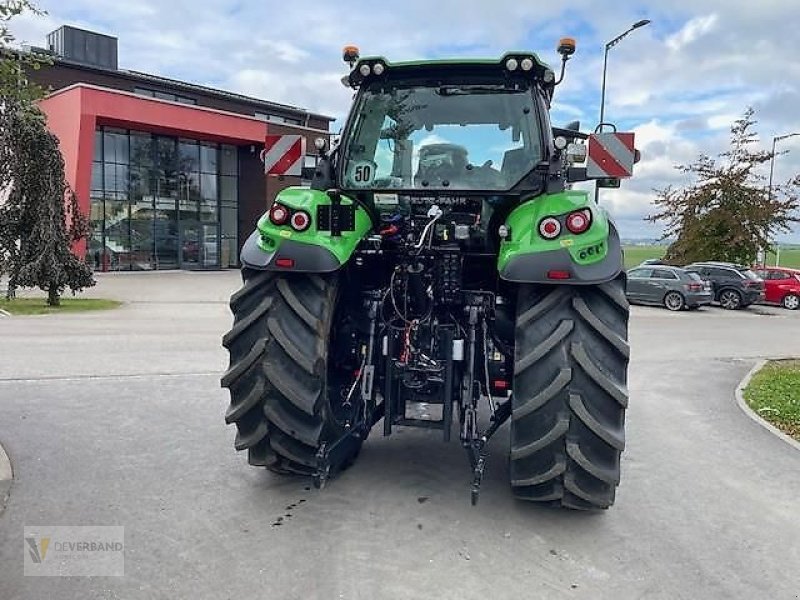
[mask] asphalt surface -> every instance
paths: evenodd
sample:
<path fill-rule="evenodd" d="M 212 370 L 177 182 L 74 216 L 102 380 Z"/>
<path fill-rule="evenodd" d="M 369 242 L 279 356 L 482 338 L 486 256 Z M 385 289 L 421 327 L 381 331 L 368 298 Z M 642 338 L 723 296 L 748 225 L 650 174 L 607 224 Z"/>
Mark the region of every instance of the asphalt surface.
<path fill-rule="evenodd" d="M 714 308 L 676 315 L 660 309 L 634 307 L 631 324 L 632 356 L 626 450 L 616 506 L 601 514 L 586 514 L 540 508 L 513 500 L 507 484 L 507 430 L 495 437 L 479 506 L 470 507 L 468 459 L 457 443 L 445 445 L 434 432 L 405 429 L 386 439 L 377 432 L 368 440 L 356 465 L 319 493 L 303 480 L 282 478 L 251 467 L 233 449 L 234 430 L 222 422 L 228 399 L 218 380 L 227 358 L 218 341 L 231 322 L 225 301 L 238 282 L 236 273 L 105 275 L 91 295 L 129 299 L 119 310 L 79 315 L 0 318 L 0 438 L 13 462 L 15 479 L 5 511 L 0 516 L 0 599 L 219 598 L 414 598 L 692 598 L 800 598 L 800 453 L 742 414 L 734 399 L 734 387 L 760 357 L 800 355 L 800 314 L 767 307 L 733 313 Z M 23 525 L 121 525 L 125 527 L 125 577 L 23 577 Z"/>

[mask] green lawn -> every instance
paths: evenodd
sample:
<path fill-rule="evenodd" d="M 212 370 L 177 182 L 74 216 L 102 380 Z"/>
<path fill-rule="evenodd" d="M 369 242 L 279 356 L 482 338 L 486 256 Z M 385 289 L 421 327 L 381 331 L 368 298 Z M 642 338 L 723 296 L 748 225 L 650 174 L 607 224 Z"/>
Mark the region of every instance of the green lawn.
<path fill-rule="evenodd" d="M 630 268 L 641 264 L 644 260 L 654 258 L 662 258 L 667 250 L 667 246 L 659 246 L 649 245 L 647 246 L 624 246 L 625 267 Z"/>
<path fill-rule="evenodd" d="M 759 415 L 789 435 L 800 441 L 800 360 L 771 361 L 753 377 L 744 392 L 744 397 L 749 406 Z"/>
<path fill-rule="evenodd" d="M 33 315 L 69 313 L 98 310 L 104 310 L 116 308 L 122 304 L 120 301 L 104 299 L 62 298 L 60 306 L 53 307 L 48 306 L 45 298 L 17 298 L 10 301 L 2 297 L 0 301 L 0 308 L 14 315 Z"/>
<path fill-rule="evenodd" d="M 796 246 L 782 249 L 780 253 L 780 266 L 798 269 L 800 269 L 800 247 Z M 767 265 L 775 265 L 776 257 L 774 253 L 769 253 L 767 257 Z"/>
<path fill-rule="evenodd" d="M 625 255 L 625 264 L 626 268 L 631 268 L 650 258 L 662 258 L 666 250 L 667 246 L 646 245 L 648 246 L 624 246 L 623 248 Z M 786 267 L 800 269 L 800 247 L 795 246 L 782 249 L 780 255 L 780 265 Z M 775 265 L 776 261 L 776 257 L 774 253 L 770 253 L 767 257 L 767 265 Z"/>

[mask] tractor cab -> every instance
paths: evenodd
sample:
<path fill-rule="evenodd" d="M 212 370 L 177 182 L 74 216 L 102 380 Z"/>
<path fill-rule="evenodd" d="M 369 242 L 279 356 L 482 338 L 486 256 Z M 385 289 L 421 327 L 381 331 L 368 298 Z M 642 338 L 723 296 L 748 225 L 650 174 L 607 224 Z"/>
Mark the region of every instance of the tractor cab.
<path fill-rule="evenodd" d="M 345 51 L 345 60 L 352 62 L 352 70 L 343 82 L 358 91 L 335 158 L 334 180 L 323 183 L 366 196 L 379 192 L 490 192 L 494 194 L 533 192 L 542 189 L 547 164 L 554 153 L 548 110 L 556 81 L 554 72 L 531 53 L 510 53 L 498 60 L 436 61 L 392 63 L 382 58 L 357 58 L 353 48 Z"/>

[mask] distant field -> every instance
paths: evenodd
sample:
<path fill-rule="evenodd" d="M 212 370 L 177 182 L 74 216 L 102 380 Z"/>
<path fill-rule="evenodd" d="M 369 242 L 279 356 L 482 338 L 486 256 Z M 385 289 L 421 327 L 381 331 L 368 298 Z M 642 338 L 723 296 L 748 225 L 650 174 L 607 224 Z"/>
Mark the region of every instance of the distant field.
<path fill-rule="evenodd" d="M 645 260 L 653 258 L 662 258 L 667 248 L 666 246 L 625 246 L 623 247 L 626 269 L 640 264 Z"/>
<path fill-rule="evenodd" d="M 666 246 L 647 245 L 649 246 L 624 246 L 623 248 L 625 255 L 625 264 L 626 268 L 630 268 L 639 264 L 646 259 L 655 258 L 662 258 L 666 250 Z M 780 255 L 780 265 L 787 267 L 800 269 L 800 247 L 793 247 L 786 249 L 782 249 Z M 775 265 L 776 261 L 776 257 L 774 253 L 770 253 L 767 258 L 767 265 Z"/>
<path fill-rule="evenodd" d="M 780 253 L 780 266 L 800 269 L 800 247 L 794 247 L 787 249 L 782 249 Z M 767 259 L 767 265 L 775 265 L 776 258 L 774 253 L 769 253 Z"/>

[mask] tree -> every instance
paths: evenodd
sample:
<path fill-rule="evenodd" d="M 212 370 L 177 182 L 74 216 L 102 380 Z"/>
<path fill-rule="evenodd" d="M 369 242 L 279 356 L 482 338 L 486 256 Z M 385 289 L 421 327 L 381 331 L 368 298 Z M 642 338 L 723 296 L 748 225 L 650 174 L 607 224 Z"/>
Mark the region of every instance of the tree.
<path fill-rule="evenodd" d="M 40 68 L 42 57 L 12 49 L 13 36 L 9 29 L 9 20 L 27 10 L 42 14 L 27 0 L 0 0 L 0 274 L 6 273 L 9 277 L 7 297 L 14 297 L 17 287 L 38 287 L 48 293 L 48 305 L 58 305 L 60 296 L 68 286 L 74 293 L 95 284 L 90 267 L 71 252 L 72 245 L 88 235 L 88 221 L 79 209 L 77 199 L 66 181 L 64 163 L 56 137 L 46 128 L 46 117 L 36 103 L 42 92 L 26 78 L 26 68 Z"/>
<path fill-rule="evenodd" d="M 758 142 L 753 109 L 749 108 L 732 126 L 730 148 L 715 159 L 702 153 L 692 164 L 675 166 L 677 170 L 691 176 L 694 181 L 686 187 L 656 190 L 656 212 L 646 217 L 646 221 L 666 223 L 663 239 L 676 238 L 667 251 L 666 260 L 678 265 L 701 260 L 720 260 L 752 265 L 760 248 L 768 248 L 775 233 L 789 230 L 791 223 L 800 222 L 798 191 L 800 187 L 800 174 L 783 184 L 773 185 L 771 197 L 761 173 L 761 166 L 773 159 L 773 152 L 753 149 Z"/>

